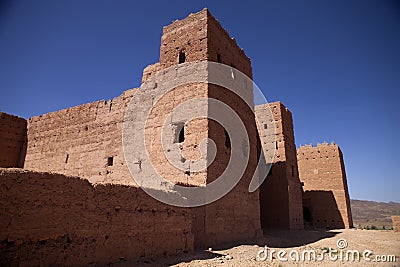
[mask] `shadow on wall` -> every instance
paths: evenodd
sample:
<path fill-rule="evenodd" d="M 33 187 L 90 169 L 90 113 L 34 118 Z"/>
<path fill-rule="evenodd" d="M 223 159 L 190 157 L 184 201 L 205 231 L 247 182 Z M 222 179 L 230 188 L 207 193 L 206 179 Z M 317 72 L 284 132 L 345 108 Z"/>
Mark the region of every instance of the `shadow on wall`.
<path fill-rule="evenodd" d="M 289 207 L 288 184 L 286 177 L 286 162 L 278 162 L 273 164 L 265 180 L 260 187 L 260 216 L 262 229 L 289 229 Z"/>
<path fill-rule="evenodd" d="M 71 266 L 95 264 L 103 265 L 125 259 L 133 259 L 172 255 L 193 250 L 192 219 L 188 210 L 166 205 L 152 198 L 140 189 L 133 187 L 117 185 L 98 185 L 94 187 L 87 180 L 76 177 L 68 177 L 60 174 L 35 172 L 19 169 L 0 169 L 0 241 L 0 266 L 14 265 L 47 266 L 64 265 Z"/>
<path fill-rule="evenodd" d="M 346 228 L 332 191 L 311 190 L 309 191 L 305 191 L 303 195 L 303 212 L 304 220 L 306 228 L 325 228 L 329 229 L 340 228 Z"/>

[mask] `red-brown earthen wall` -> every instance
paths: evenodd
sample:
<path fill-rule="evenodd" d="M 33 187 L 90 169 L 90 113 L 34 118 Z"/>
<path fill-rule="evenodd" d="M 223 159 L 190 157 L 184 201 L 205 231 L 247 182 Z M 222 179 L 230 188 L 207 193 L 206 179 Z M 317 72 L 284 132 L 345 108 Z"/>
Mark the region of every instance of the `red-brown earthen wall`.
<path fill-rule="evenodd" d="M 15 116 L 1 112 L 0 113 L 0 167 L 10 168 L 11 167 L 23 167 L 24 163 L 25 156 L 26 150 L 26 133 L 27 123 L 25 119 Z"/>
<path fill-rule="evenodd" d="M 336 144 L 330 144 L 324 143 L 319 144 L 315 147 L 311 146 L 302 146 L 298 149 L 297 154 L 300 175 L 300 179 L 304 184 L 304 198 L 305 206 L 311 213 L 312 222 L 312 227 L 345 228 L 353 227 L 352 217 L 345 169 L 342 152 Z"/>
<path fill-rule="evenodd" d="M 28 131 L 27 136 L 28 142 L 26 159 L 24 168 L 37 171 L 47 171 L 86 178 L 93 183 L 109 183 L 134 185 L 124 159 L 122 144 L 122 128 L 125 110 L 131 99 L 134 89 L 125 92 L 118 97 L 107 101 L 103 100 L 69 108 L 33 117 L 28 120 Z M 108 163 L 108 157 L 112 157 L 112 167 Z"/>
<path fill-rule="evenodd" d="M 270 104 L 256 106 L 255 110 L 257 117 L 262 119 L 259 125 L 258 131 L 260 135 L 264 135 L 264 125 L 270 120 L 274 120 L 275 126 L 275 132 L 268 132 L 269 135 L 275 135 L 276 140 L 272 147 L 275 146 L 276 151 L 271 170 L 266 179 L 260 188 L 261 223 L 264 229 L 303 229 L 302 202 L 302 190 L 299 178 L 298 173 L 292 116 L 291 112 L 280 102 L 268 103 Z M 271 144 L 264 144 L 263 149 L 271 149 Z M 269 110 L 270 109 L 272 113 L 272 119 Z M 275 139 L 271 136 L 267 139 Z M 265 152 L 266 156 L 269 153 Z"/>
<path fill-rule="evenodd" d="M 393 230 L 396 232 L 400 232 L 400 216 L 393 216 L 391 217 L 392 219 Z"/>
<path fill-rule="evenodd" d="M 190 210 L 168 206 L 153 199 L 141 190 L 135 187 L 116 185 L 101 185 L 94 187 L 85 179 L 74 177 L 69 177 L 59 174 L 27 171 L 19 169 L 0 169 L 0 239 L 2 240 L 0 252 L 0 264 L 4 266 L 10 263 L 17 265 L 38 265 L 53 266 L 58 265 L 71 266 L 95 264 L 106 264 L 124 259 L 130 259 L 175 254 L 179 252 L 193 250 L 193 240 Z"/>

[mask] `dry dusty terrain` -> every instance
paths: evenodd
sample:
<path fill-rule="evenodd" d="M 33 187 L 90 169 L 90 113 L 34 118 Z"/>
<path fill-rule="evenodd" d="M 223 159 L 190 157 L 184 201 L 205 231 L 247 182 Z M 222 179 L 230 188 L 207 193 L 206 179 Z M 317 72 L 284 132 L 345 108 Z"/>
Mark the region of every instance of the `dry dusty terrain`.
<path fill-rule="evenodd" d="M 143 260 L 139 262 L 121 262 L 113 264 L 112 266 L 189 266 L 400 266 L 400 233 L 394 233 L 393 231 L 371 230 L 359 230 L 351 229 L 349 230 L 313 231 L 280 231 L 266 232 L 263 238 L 249 242 L 245 242 L 239 245 L 233 245 L 217 248 L 212 248 L 211 251 L 199 251 L 192 253 L 182 254 L 175 257 L 155 259 Z M 324 254 L 324 262 L 314 261 L 308 261 L 306 256 L 306 261 L 301 261 L 301 255 L 304 250 L 315 250 L 318 258 L 321 254 L 321 251 L 329 248 L 338 249 L 337 241 L 344 238 L 347 242 L 347 247 L 341 251 L 358 250 L 361 256 L 359 262 L 347 262 L 344 252 L 343 261 L 338 260 L 334 261 L 329 260 L 329 254 Z M 256 259 L 258 253 L 266 244 L 268 247 L 269 256 L 272 249 L 279 250 L 283 249 L 287 251 L 286 258 L 291 251 L 296 250 L 300 253 L 300 261 L 296 262 L 289 259 L 285 262 L 279 261 L 275 252 L 273 260 L 268 259 L 264 261 L 260 261 Z M 373 260 L 377 257 L 383 255 L 396 255 L 396 262 L 377 262 Z M 371 257 L 371 262 L 365 261 L 362 256 L 363 250 L 368 250 L 372 251 Z M 341 254 L 332 254 L 332 257 L 338 256 Z M 296 252 L 292 252 L 294 258 Z"/>
<path fill-rule="evenodd" d="M 400 215 L 400 203 L 392 202 L 387 203 L 383 202 L 379 202 L 362 200 L 353 200 L 352 198 L 351 203 L 352 215 L 353 219 L 354 227 L 361 228 L 367 228 L 365 227 L 381 229 L 384 228 L 389 230 L 392 226 L 392 221 L 391 216 L 396 215 Z"/>

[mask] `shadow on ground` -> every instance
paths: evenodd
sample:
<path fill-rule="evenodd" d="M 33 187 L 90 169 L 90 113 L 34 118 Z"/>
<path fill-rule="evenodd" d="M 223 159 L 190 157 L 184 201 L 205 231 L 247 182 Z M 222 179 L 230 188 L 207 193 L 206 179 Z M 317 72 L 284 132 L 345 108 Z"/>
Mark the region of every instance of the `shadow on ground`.
<path fill-rule="evenodd" d="M 120 262 L 109 265 L 114 267 L 137 266 L 141 266 L 145 267 L 154 266 L 168 266 L 180 263 L 189 263 L 194 260 L 202 260 L 215 259 L 215 261 L 223 261 L 227 255 L 214 251 L 231 249 L 231 248 L 242 245 L 246 245 L 263 247 L 266 245 L 271 248 L 291 248 L 306 245 L 327 238 L 331 238 L 342 232 L 337 230 L 332 231 L 326 230 L 271 230 L 267 231 L 264 231 L 264 236 L 257 239 L 238 242 L 234 242 L 212 247 L 212 251 L 206 250 L 199 250 L 189 253 L 184 253 L 174 256 L 151 259 L 144 259 L 136 261 L 133 266 L 131 262 Z"/>
<path fill-rule="evenodd" d="M 273 230 L 275 231 L 269 230 L 271 231 L 264 231 L 264 239 L 266 243 L 263 245 L 268 245 L 269 247 L 282 248 L 288 248 L 301 246 L 316 242 L 322 239 L 331 238 L 342 232 L 337 230 L 333 231 L 327 230 L 299 230 L 295 231 L 279 230 Z"/>
<path fill-rule="evenodd" d="M 181 263 L 188 263 L 194 260 L 203 260 L 223 258 L 226 255 L 215 252 L 204 250 L 199 250 L 194 252 L 186 253 L 182 253 L 175 256 L 157 258 L 155 259 L 140 259 L 135 262 L 127 261 L 122 261 L 108 265 L 114 267 L 125 267 L 132 266 L 139 267 L 162 266 L 169 266 Z"/>

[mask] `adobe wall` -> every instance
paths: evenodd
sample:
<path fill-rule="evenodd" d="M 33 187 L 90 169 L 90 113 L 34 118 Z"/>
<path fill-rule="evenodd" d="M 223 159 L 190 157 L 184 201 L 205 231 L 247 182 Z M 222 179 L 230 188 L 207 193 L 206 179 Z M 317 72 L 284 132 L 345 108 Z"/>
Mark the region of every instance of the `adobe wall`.
<path fill-rule="evenodd" d="M 393 216 L 391 217 L 392 219 L 393 230 L 396 232 L 400 232 L 400 216 Z"/>
<path fill-rule="evenodd" d="M 28 131 L 27 135 L 28 143 L 25 164 L 26 169 L 38 171 L 47 171 L 86 178 L 93 183 L 108 183 L 134 185 L 124 159 L 122 144 L 122 129 L 124 112 L 131 99 L 134 89 L 123 92 L 119 97 L 107 101 L 102 100 L 33 117 L 28 120 Z M 112 157 L 112 167 L 107 160 Z"/>
<path fill-rule="evenodd" d="M 0 113 L 0 167 L 10 168 L 11 167 L 23 167 L 24 163 L 25 156 L 26 150 L 26 135 L 27 123 L 25 119 L 12 115 L 1 112 Z"/>
<path fill-rule="evenodd" d="M 231 241 L 252 238 L 260 233 L 259 206 L 259 198 L 258 191 L 250 194 L 247 189 L 257 162 L 257 142 L 256 129 L 253 111 L 236 95 L 223 88 L 210 84 L 193 84 L 182 88 L 176 88 L 174 93 L 176 97 L 171 108 L 178 106 L 183 101 L 196 98 L 211 98 L 220 100 L 236 111 L 245 123 L 250 137 L 251 149 L 250 163 L 244 175 L 238 185 L 227 195 L 215 202 L 198 209 L 193 223 L 196 227 L 195 242 L 195 247 L 203 247 Z M 160 62 L 146 67 L 143 76 L 143 82 L 147 80 L 154 72 L 171 66 L 178 65 L 180 52 L 185 54 L 185 62 L 204 61 L 212 61 L 232 66 L 251 77 L 252 73 L 250 60 L 244 52 L 222 27 L 206 8 L 197 13 L 193 14 L 182 20 L 178 20 L 163 28 L 160 51 Z M 186 160 L 193 160 L 200 157 L 199 150 L 200 141 L 205 138 L 211 138 L 217 146 L 217 155 L 212 164 L 207 168 L 206 173 L 200 172 L 192 172 L 188 175 L 182 177 L 182 172 L 176 172 L 171 178 L 180 183 L 194 185 L 205 185 L 217 179 L 226 167 L 230 156 L 230 148 L 226 146 L 226 138 L 223 127 L 211 120 L 196 120 L 185 124 L 185 140 L 180 146 L 182 150 L 182 154 Z M 162 158 L 165 152 L 161 150 L 160 144 L 154 143 L 153 147 L 161 151 L 152 154 Z M 169 110 L 164 110 L 154 119 L 163 122 L 165 114 L 169 115 Z M 253 92 L 247 94 L 249 102 L 253 102 Z M 165 173 L 166 167 L 161 163 L 160 171 Z M 166 95 L 164 99 L 172 99 Z M 162 105 L 167 106 L 167 101 Z M 152 127 L 154 132 L 157 127 Z M 174 172 L 168 169 L 168 173 Z"/>
<path fill-rule="evenodd" d="M 275 155 L 270 172 L 260 188 L 261 221 L 263 229 L 303 229 L 302 200 L 302 189 L 298 174 L 295 143 L 294 138 L 293 124 L 291 112 L 280 102 L 272 103 L 261 105 L 255 107 L 256 116 L 262 119 L 258 127 L 258 131 L 260 135 L 275 135 L 277 141 L 272 144 L 263 144 L 264 154 L 269 154 L 267 149 L 276 149 Z M 274 120 L 276 130 L 265 133 L 264 126 L 269 120 Z M 273 117 L 272 119 L 269 110 L 270 109 Z"/>
<path fill-rule="evenodd" d="M 206 8 L 201 11 L 191 15 L 181 20 L 177 20 L 167 26 L 163 27 L 163 31 L 161 40 L 160 55 L 159 63 L 154 64 L 145 69 L 143 77 L 143 82 L 149 76 L 157 70 L 164 69 L 179 63 L 179 52 L 185 52 L 185 62 L 202 61 L 206 61 L 218 62 L 236 68 L 251 78 L 252 76 L 252 71 L 250 59 L 246 55 L 242 48 L 238 46 L 234 38 L 230 38 L 229 34 L 211 14 Z"/>
<path fill-rule="evenodd" d="M 233 109 L 245 126 L 249 139 L 249 158 L 247 166 L 241 179 L 235 187 L 227 195 L 215 202 L 205 206 L 205 224 L 206 230 L 204 235 L 207 241 L 205 244 L 216 244 L 238 240 L 244 240 L 253 238 L 261 234 L 259 199 L 259 194 L 258 190 L 251 193 L 248 192 L 249 185 L 257 165 L 260 146 L 257 137 L 257 130 L 254 117 L 253 107 L 250 107 L 234 93 L 224 88 L 215 85 L 209 84 L 209 97 L 223 102 Z M 225 130 L 221 125 L 214 121 L 210 120 L 208 126 L 208 138 L 214 140 L 217 148 L 217 153 L 213 162 L 207 170 L 207 184 L 219 178 L 228 166 L 231 154 L 231 142 L 230 137 L 226 137 Z"/>
<path fill-rule="evenodd" d="M 57 265 L 78 266 L 93 264 L 104 265 L 124 259 L 132 259 L 175 254 L 179 252 L 193 250 L 193 238 L 190 211 L 166 205 L 155 200 L 138 188 L 118 185 L 101 185 L 94 187 L 85 179 L 70 177 L 59 174 L 28 171 L 20 169 L 0 169 L 0 241 L 0 265 L 40 265 L 53 266 Z"/>
<path fill-rule="evenodd" d="M 315 148 L 311 145 L 307 146 L 302 146 L 298 149 L 297 154 L 299 169 L 300 179 L 304 184 L 304 199 L 305 207 L 311 212 L 312 226 L 317 227 L 342 228 L 348 228 L 353 227 L 352 217 L 345 169 L 342 152 L 337 144 L 318 144 Z"/>

